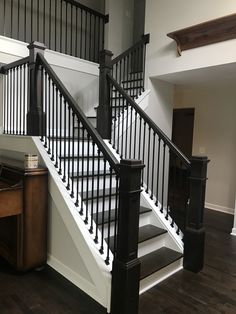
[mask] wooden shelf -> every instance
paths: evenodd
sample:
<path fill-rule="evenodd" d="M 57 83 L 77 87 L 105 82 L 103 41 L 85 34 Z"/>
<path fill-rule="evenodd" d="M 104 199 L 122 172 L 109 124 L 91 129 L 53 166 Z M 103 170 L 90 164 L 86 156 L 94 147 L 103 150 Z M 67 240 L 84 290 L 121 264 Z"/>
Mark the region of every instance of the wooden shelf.
<path fill-rule="evenodd" d="M 177 45 L 177 50 L 180 56 L 183 50 L 191 49 L 194 48 L 219 42 L 236 38 L 236 14 L 232 14 L 227 16 L 209 21 L 186 28 L 169 33 L 166 35 L 176 41 Z"/>

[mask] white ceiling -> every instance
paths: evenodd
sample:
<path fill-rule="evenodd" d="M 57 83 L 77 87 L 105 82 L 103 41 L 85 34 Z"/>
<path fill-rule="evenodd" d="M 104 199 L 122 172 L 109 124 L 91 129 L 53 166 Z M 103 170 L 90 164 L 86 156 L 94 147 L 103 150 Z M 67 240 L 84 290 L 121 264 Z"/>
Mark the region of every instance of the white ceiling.
<path fill-rule="evenodd" d="M 199 69 L 190 70 L 176 73 L 172 73 L 155 77 L 157 78 L 170 83 L 177 85 L 181 85 L 190 86 L 194 85 L 201 86 L 208 85 L 235 84 L 236 89 L 236 63 L 227 64 Z"/>

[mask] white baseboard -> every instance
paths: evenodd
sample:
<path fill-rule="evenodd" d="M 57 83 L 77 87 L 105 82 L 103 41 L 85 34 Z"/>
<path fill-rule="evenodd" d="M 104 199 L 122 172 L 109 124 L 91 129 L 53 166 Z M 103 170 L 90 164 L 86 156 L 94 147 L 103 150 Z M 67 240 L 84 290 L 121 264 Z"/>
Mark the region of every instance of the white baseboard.
<path fill-rule="evenodd" d="M 233 228 L 231 234 L 231 235 L 236 236 L 236 228 Z"/>
<path fill-rule="evenodd" d="M 234 215 L 235 209 L 231 208 L 229 208 L 222 206 L 214 204 L 209 203 L 205 203 L 205 208 L 206 208 L 217 211 L 225 213 Z"/>

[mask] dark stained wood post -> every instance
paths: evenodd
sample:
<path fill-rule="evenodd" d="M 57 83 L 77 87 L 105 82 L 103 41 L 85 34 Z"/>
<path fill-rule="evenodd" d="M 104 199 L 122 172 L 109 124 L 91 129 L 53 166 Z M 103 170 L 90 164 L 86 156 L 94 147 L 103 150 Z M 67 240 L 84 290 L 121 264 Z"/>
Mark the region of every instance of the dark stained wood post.
<path fill-rule="evenodd" d="M 122 160 L 120 164 L 120 187 L 119 191 L 120 195 L 119 202 L 119 215 L 118 224 L 117 247 L 117 251 L 113 263 L 112 280 L 111 314 L 138 314 L 139 298 L 140 265 L 140 261 L 137 257 L 138 245 L 139 221 L 139 216 L 141 184 L 141 171 L 144 167 L 143 163 L 138 160 Z"/>
<path fill-rule="evenodd" d="M 105 50 L 104 50 L 100 52 L 100 65 L 99 88 L 99 105 L 97 109 L 97 129 L 99 133 L 103 139 L 110 139 L 111 137 L 111 129 L 112 117 L 112 113 L 110 105 L 110 85 L 107 79 L 107 73 L 110 73 L 112 69 L 112 64 L 111 60 L 113 55 L 111 51 Z"/>
<path fill-rule="evenodd" d="M 36 66 L 36 61 L 37 53 L 39 52 L 43 54 L 46 47 L 41 43 L 37 42 L 33 42 L 28 46 L 29 52 L 29 79 L 28 77 L 29 83 L 29 95 L 28 93 L 29 98 L 27 118 L 27 135 L 40 136 L 44 135 L 45 129 L 45 113 L 43 113 L 43 88 L 42 73 L 40 68 Z"/>
<path fill-rule="evenodd" d="M 207 157 L 193 157 L 190 159 L 191 163 L 190 186 L 190 200 L 185 233 L 184 236 L 184 268 L 193 272 L 198 272 L 203 269 L 204 261 L 204 254 L 205 234 L 205 230 L 203 226 L 203 222 L 205 202 L 205 195 L 207 175 L 207 164 L 209 161 Z"/>

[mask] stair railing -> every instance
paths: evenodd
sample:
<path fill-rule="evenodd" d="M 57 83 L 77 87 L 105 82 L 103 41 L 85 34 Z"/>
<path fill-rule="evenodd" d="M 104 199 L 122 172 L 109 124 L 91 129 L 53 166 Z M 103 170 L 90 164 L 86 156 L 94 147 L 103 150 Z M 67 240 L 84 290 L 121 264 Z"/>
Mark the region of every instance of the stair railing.
<path fill-rule="evenodd" d="M 3 123 L 4 133 L 11 135 L 28 135 L 39 136 L 45 148 L 67 189 L 75 205 L 105 262 L 112 270 L 112 293 L 111 300 L 112 313 L 127 313 L 138 314 L 139 294 L 140 262 L 137 257 L 141 184 L 141 172 L 144 166 L 140 160 L 122 160 L 119 164 L 116 159 L 95 129 L 83 113 L 44 57 L 44 45 L 37 43 L 33 43 L 28 46 L 31 56 L 0 68 L 0 73 L 4 74 L 4 95 L 3 99 L 4 105 L 4 119 Z M 29 71 L 23 70 L 25 65 Z M 23 106 L 28 101 L 27 108 Z"/>
<path fill-rule="evenodd" d="M 105 25 L 109 19 L 108 15 L 104 15 L 81 4 L 73 0 L 0 0 L 0 11 L 4 13 L 0 29 L 1 35 L 28 43 L 33 41 L 44 42 L 49 49 L 98 63 L 99 57 L 99 51 L 104 48 L 104 33 Z"/>
<path fill-rule="evenodd" d="M 114 150 L 119 154 L 121 159 L 131 158 L 135 159 L 142 160 L 145 165 L 142 175 L 142 185 L 154 206 L 163 214 L 166 219 L 168 224 L 183 238 L 184 244 L 184 264 L 185 268 L 195 271 L 201 270 L 203 266 L 204 246 L 204 237 L 203 218 L 204 210 L 207 164 L 208 160 L 207 157 L 194 157 L 189 160 L 171 141 L 144 111 L 138 106 L 134 100 L 120 84 L 121 79 L 112 77 L 112 63 L 111 58 L 112 54 L 109 50 L 101 52 L 99 108 L 97 110 L 97 129 L 103 138 L 108 139 Z M 115 92 L 116 97 L 115 104 L 113 100 Z M 108 123 L 104 124 L 104 116 Z M 195 246 L 195 251 L 190 248 Z"/>
<path fill-rule="evenodd" d="M 133 98 L 138 97 L 144 90 L 145 70 L 146 50 L 146 46 L 150 41 L 150 36 L 151 35 L 147 34 L 142 36 L 141 40 L 136 43 L 131 47 L 115 58 L 111 61 L 112 69 L 111 74 L 120 85 L 123 85 L 123 87 L 129 95 Z"/>

